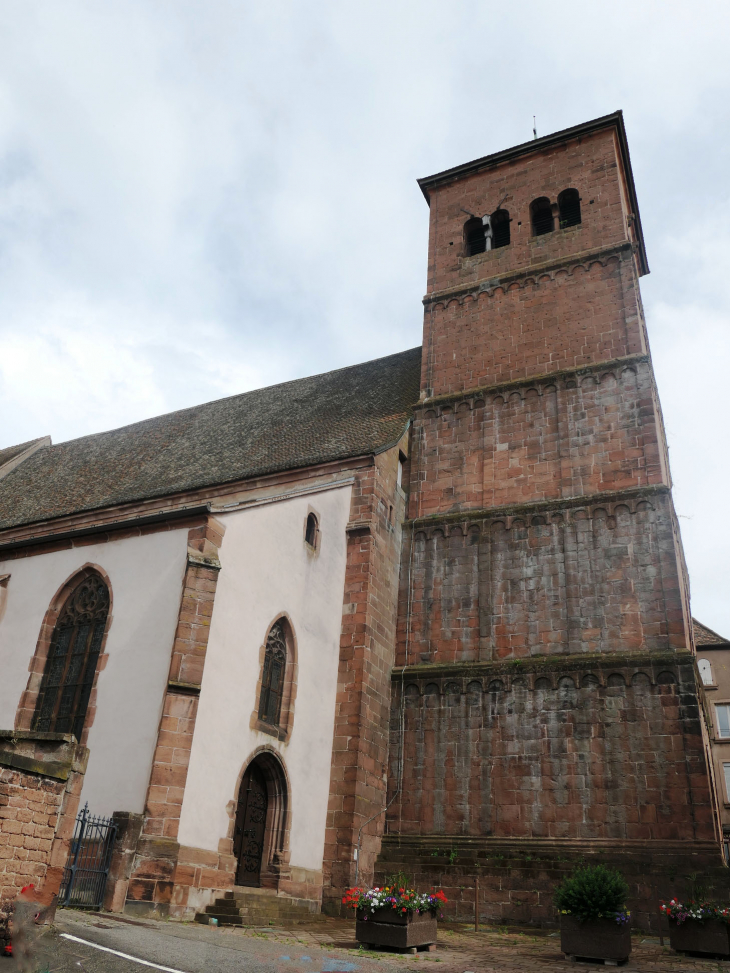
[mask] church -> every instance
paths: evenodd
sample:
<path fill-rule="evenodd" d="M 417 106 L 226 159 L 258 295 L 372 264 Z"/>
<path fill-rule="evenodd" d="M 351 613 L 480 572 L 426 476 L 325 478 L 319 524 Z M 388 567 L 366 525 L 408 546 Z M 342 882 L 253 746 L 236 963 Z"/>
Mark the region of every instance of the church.
<path fill-rule="evenodd" d="M 721 830 L 693 641 L 687 575 L 672 497 L 668 458 L 638 283 L 649 271 L 622 114 L 618 112 L 418 180 L 430 212 L 423 348 L 236 396 L 54 446 L 47 436 L 0 452 L 0 727 L 31 734 L 73 735 L 89 751 L 81 801 L 120 822 L 127 852 L 109 879 L 107 907 L 130 914 L 194 918 L 235 890 L 258 889 L 316 911 L 338 912 L 343 889 L 402 870 L 420 886 L 441 885 L 450 897 L 452 915 L 468 915 L 474 875 L 482 875 L 485 917 L 503 921 L 548 922 L 554 878 L 578 861 L 601 860 L 622 868 L 649 926 L 655 898 L 672 893 L 668 876 L 702 871 L 724 882 Z"/>

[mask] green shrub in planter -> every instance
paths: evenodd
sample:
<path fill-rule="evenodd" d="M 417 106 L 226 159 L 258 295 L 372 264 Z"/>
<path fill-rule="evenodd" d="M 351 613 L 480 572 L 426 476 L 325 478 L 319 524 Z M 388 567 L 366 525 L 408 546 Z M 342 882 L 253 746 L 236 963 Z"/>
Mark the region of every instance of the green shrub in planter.
<path fill-rule="evenodd" d="M 626 960 L 631 951 L 630 914 L 625 905 L 629 890 L 627 884 L 618 871 L 599 865 L 578 869 L 557 887 L 554 894 L 555 903 L 560 912 L 561 928 L 561 949 L 568 956 L 596 959 L 615 964 Z"/>
<path fill-rule="evenodd" d="M 611 919 L 619 923 L 628 923 L 630 913 L 626 909 L 626 901 L 629 891 L 627 883 L 618 871 L 602 865 L 577 868 L 574 873 L 559 884 L 554 893 L 555 903 L 561 914 L 568 914 L 582 921 L 604 918 Z"/>

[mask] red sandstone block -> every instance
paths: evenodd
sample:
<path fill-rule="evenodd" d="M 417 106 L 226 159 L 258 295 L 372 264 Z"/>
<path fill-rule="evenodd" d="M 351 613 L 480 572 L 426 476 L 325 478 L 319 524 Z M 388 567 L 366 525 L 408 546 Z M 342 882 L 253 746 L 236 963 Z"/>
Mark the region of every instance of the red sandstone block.
<path fill-rule="evenodd" d="M 208 868 L 217 868 L 219 860 L 219 854 L 212 851 L 186 846 L 180 848 L 180 861 L 187 864 L 204 866 Z"/>
<path fill-rule="evenodd" d="M 175 817 L 167 817 L 164 822 L 163 831 L 163 836 L 170 838 L 177 839 L 179 832 L 179 820 L 175 811 Z"/>
<path fill-rule="evenodd" d="M 147 836 L 162 836 L 163 834 L 164 819 L 148 817 L 145 821 L 144 828 L 144 834 Z"/>
<path fill-rule="evenodd" d="M 128 899 L 135 901 L 153 901 L 153 897 L 155 888 L 155 883 L 151 880 L 139 880 L 133 877 L 129 883 L 127 895 Z"/>
<path fill-rule="evenodd" d="M 195 867 L 191 865 L 183 864 L 178 863 L 175 870 L 174 879 L 174 885 L 182 885 L 191 886 L 194 884 L 196 871 Z"/>

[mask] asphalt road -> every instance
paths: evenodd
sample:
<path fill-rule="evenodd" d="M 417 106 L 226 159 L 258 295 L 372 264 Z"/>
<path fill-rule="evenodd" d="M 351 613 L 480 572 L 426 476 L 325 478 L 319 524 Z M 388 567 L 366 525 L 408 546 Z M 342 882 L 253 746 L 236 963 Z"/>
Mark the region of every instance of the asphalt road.
<path fill-rule="evenodd" d="M 175 923 L 137 924 L 110 919 L 102 915 L 87 915 L 61 909 L 57 915 L 55 926 L 42 934 L 36 944 L 35 963 L 36 971 L 54 973 L 148 973 L 161 968 L 174 973 L 288 973 L 375 973 L 385 973 L 379 961 L 345 950 L 316 948 L 299 943 L 295 938 L 273 941 L 266 938 L 266 934 L 243 936 L 233 935 L 221 929 Z M 0 973 L 15 973 L 18 964 L 13 960 L 0 960 Z M 397 968 L 388 963 L 389 972 Z"/>

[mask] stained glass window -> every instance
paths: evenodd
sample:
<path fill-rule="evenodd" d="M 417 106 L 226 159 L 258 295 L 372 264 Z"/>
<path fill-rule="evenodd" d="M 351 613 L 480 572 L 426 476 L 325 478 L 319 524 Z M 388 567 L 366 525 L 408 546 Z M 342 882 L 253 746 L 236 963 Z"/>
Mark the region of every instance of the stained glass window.
<path fill-rule="evenodd" d="M 277 621 L 272 627 L 268 635 L 265 652 L 259 710 L 259 719 L 273 725 L 278 725 L 280 717 L 287 652 L 284 625 L 283 621 Z"/>
<path fill-rule="evenodd" d="M 32 724 L 34 730 L 61 733 L 72 733 L 80 741 L 94 679 L 109 609 L 109 592 L 102 578 L 94 573 L 82 579 L 69 596 L 61 611 L 53 633 Z"/>

